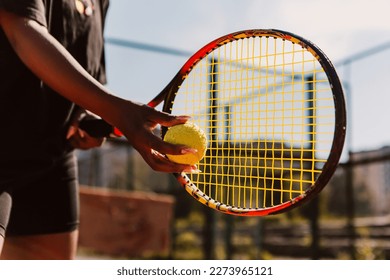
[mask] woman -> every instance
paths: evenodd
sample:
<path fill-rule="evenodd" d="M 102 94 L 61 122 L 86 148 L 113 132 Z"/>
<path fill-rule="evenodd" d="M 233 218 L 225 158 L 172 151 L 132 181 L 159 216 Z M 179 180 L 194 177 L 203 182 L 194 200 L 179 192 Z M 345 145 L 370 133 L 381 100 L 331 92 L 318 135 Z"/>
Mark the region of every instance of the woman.
<path fill-rule="evenodd" d="M 169 162 L 162 154 L 173 154 L 194 153 L 194 149 L 168 144 L 152 134 L 152 129 L 158 124 L 169 126 L 187 122 L 188 116 L 172 116 L 145 106 L 113 96 L 104 86 L 105 78 L 103 39 L 104 22 L 109 0 L 0 0 L 0 123 L 3 134 L 0 141 L 0 253 L 3 246 L 2 258 L 19 259 L 73 259 L 77 253 L 78 201 L 76 164 L 73 153 L 74 148 L 88 148 L 100 145 L 103 139 L 95 139 L 78 128 L 79 112 L 85 109 L 98 115 L 122 131 L 130 143 L 154 170 L 167 172 L 194 171 L 197 167 Z"/>

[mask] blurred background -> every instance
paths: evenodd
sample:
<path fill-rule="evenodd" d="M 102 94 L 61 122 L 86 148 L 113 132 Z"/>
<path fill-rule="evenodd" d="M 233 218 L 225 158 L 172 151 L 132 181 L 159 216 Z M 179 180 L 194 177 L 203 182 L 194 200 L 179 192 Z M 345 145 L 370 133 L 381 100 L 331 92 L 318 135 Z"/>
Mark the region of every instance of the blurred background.
<path fill-rule="evenodd" d="M 390 259 L 390 133 L 388 128 L 390 96 L 389 88 L 390 72 L 390 2 L 383 0 L 362 1 L 358 0 L 276 0 L 272 1 L 260 0 L 186 0 L 144 1 L 112 0 L 106 24 L 106 59 L 108 75 L 108 86 L 115 94 L 127 99 L 146 103 L 162 90 L 191 54 L 213 39 L 235 31 L 254 28 L 271 28 L 289 31 L 313 41 L 325 52 L 334 64 L 343 84 L 348 110 L 348 136 L 340 165 L 332 180 L 317 199 L 303 207 L 282 215 L 256 218 L 227 217 L 199 204 L 182 189 L 171 175 L 153 172 L 133 148 L 121 139 L 108 141 L 102 148 L 79 152 L 79 168 L 81 185 L 81 217 L 80 256 L 89 258 L 240 259 Z M 211 217 L 214 222 L 212 227 L 205 221 Z"/>

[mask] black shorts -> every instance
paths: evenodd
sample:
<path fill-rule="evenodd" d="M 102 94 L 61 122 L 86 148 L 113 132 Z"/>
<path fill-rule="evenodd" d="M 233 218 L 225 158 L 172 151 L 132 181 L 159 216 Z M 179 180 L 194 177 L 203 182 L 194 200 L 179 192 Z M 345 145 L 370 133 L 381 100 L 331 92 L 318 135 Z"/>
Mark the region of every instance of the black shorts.
<path fill-rule="evenodd" d="M 72 153 L 65 158 L 57 162 L 23 185 L 4 188 L 0 192 L 0 235 L 14 236 L 40 234 L 46 234 L 66 232 L 72 231 L 78 227 L 79 221 L 79 203 L 78 192 L 77 169 L 76 159 Z"/>

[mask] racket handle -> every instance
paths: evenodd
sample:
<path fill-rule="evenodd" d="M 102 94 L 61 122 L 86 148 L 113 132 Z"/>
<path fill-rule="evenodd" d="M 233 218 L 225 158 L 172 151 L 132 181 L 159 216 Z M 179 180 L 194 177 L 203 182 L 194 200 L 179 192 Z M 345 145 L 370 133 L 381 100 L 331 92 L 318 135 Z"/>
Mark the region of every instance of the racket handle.
<path fill-rule="evenodd" d="M 90 136 L 98 138 L 99 137 L 110 137 L 114 138 L 123 136 L 123 133 L 122 133 L 116 128 L 106 122 L 102 119 L 85 119 L 80 121 L 79 126 L 82 130 L 86 131 Z"/>

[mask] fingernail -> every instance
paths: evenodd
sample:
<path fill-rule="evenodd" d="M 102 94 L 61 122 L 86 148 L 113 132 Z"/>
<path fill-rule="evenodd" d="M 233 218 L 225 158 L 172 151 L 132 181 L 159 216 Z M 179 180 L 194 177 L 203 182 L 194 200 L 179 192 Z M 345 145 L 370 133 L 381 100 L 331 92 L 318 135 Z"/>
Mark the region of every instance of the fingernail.
<path fill-rule="evenodd" d="M 202 171 L 198 169 L 196 165 L 193 166 L 188 168 L 187 168 L 184 170 L 183 171 L 187 173 L 191 173 L 195 174 L 197 173 L 201 173 Z"/>
<path fill-rule="evenodd" d="M 67 140 L 72 137 L 75 133 L 76 132 L 76 128 L 74 126 L 70 126 L 70 128 L 68 130 L 66 137 Z"/>
<path fill-rule="evenodd" d="M 189 116 L 177 116 L 177 119 L 183 121 L 187 121 L 192 118 Z"/>
<path fill-rule="evenodd" d="M 79 129 L 79 134 L 81 138 L 85 138 L 85 132 Z"/>
<path fill-rule="evenodd" d="M 181 150 L 181 154 L 187 154 L 189 153 L 194 154 L 198 153 L 198 150 L 194 148 L 185 148 Z"/>

